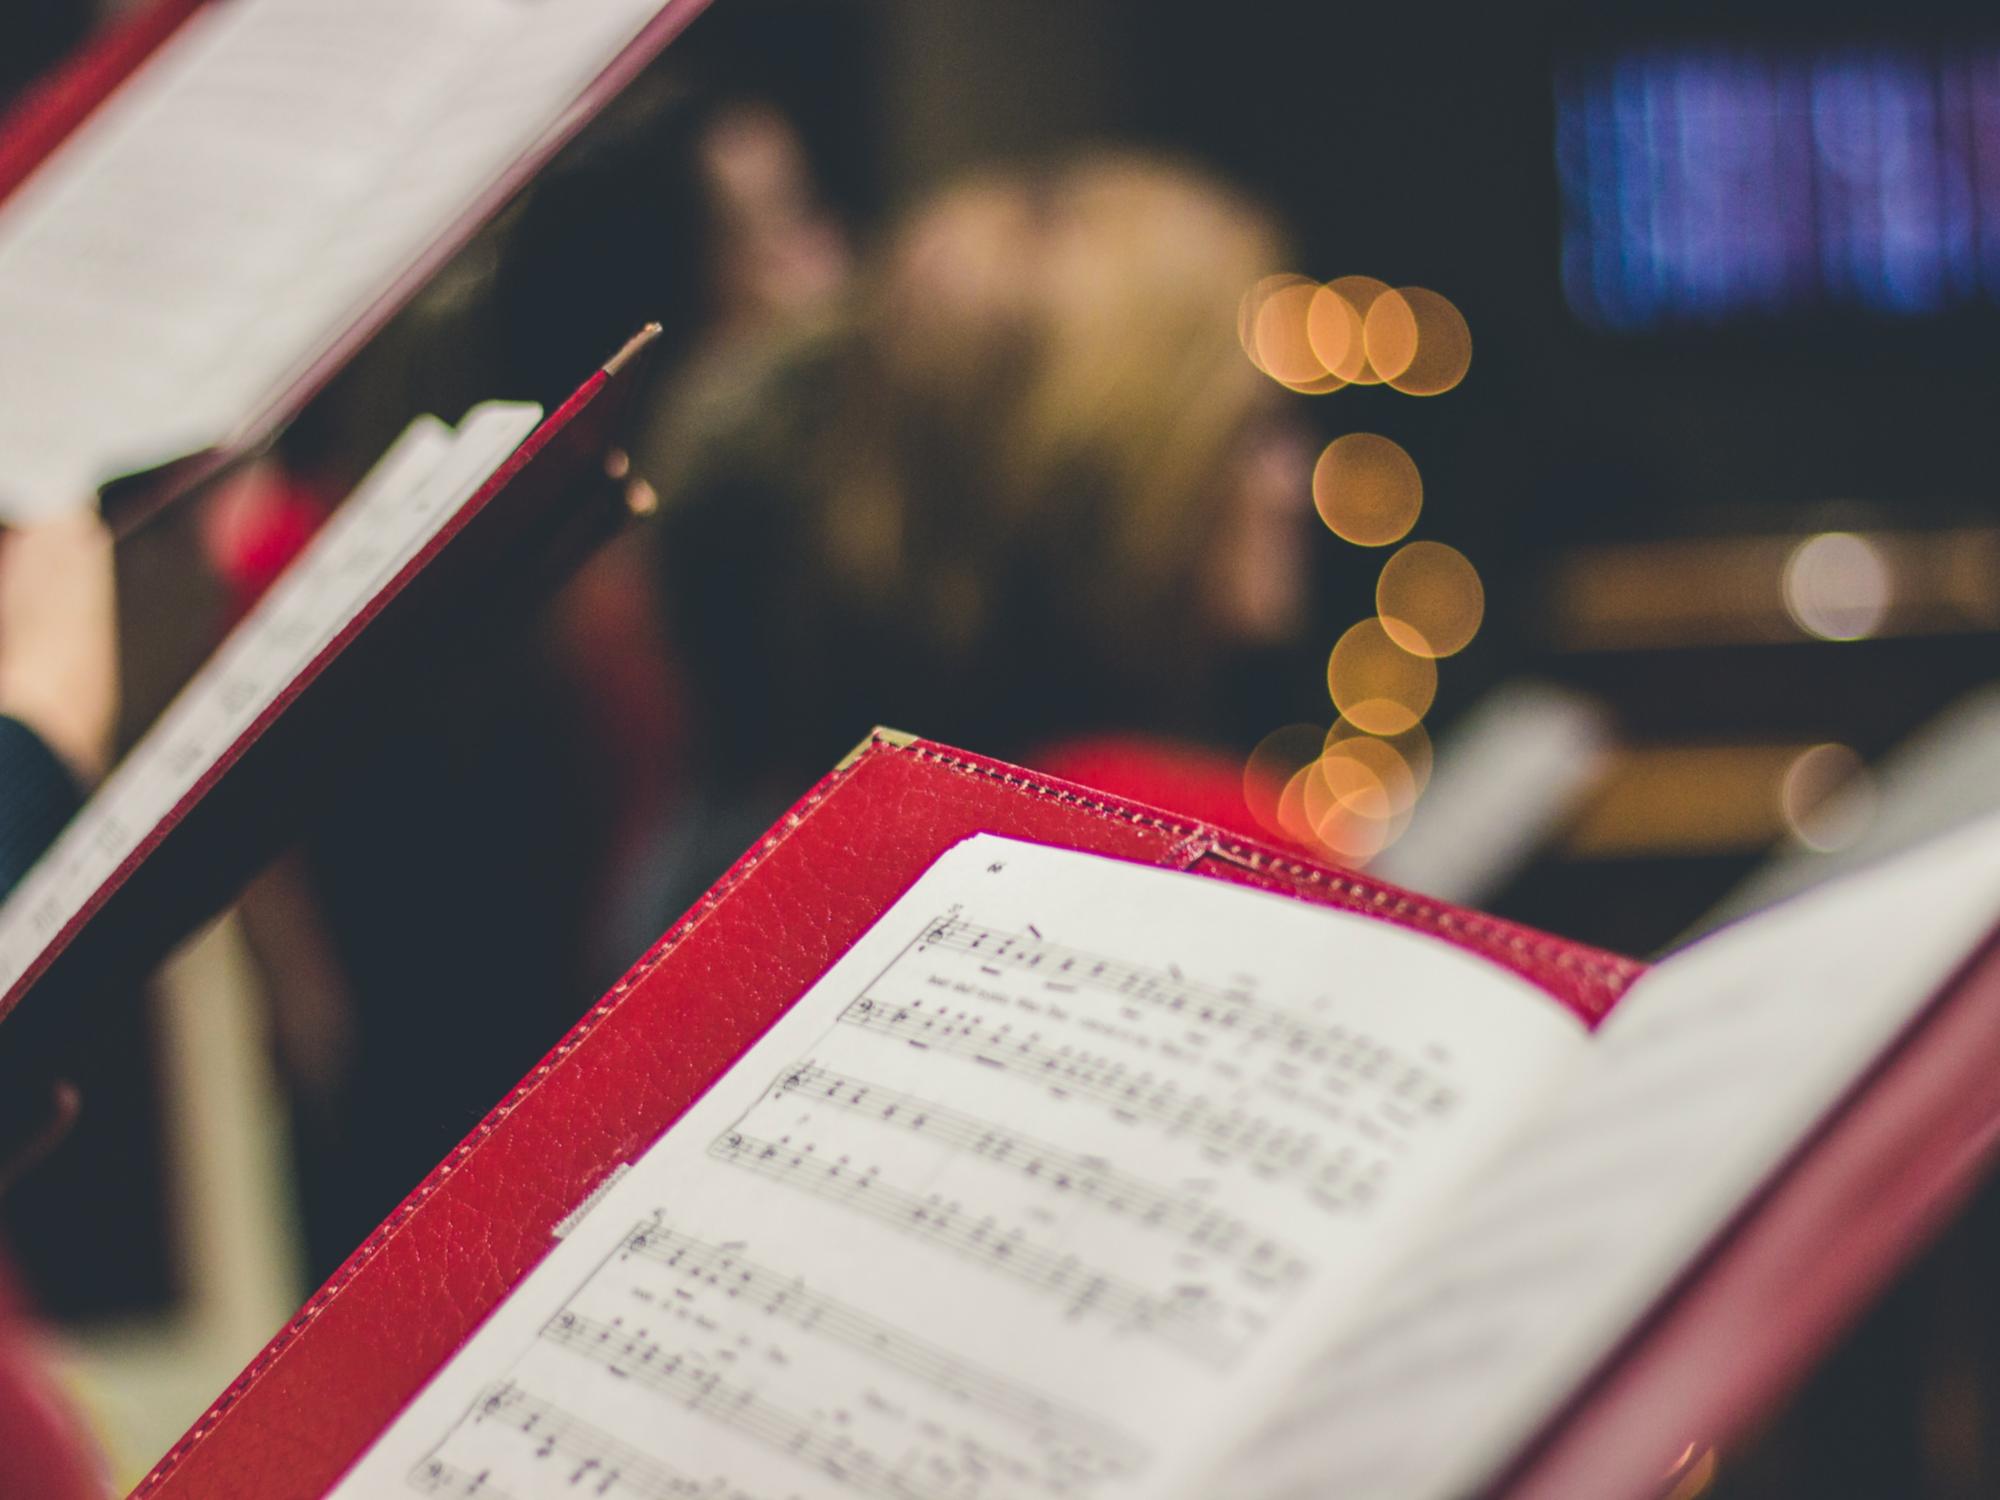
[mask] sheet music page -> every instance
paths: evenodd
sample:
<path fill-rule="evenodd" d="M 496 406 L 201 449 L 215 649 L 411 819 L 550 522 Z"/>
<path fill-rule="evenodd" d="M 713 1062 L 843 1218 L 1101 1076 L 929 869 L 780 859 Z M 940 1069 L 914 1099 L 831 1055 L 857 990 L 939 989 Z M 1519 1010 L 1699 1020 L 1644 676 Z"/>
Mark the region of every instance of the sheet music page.
<path fill-rule="evenodd" d="M 1355 1332 L 1332 1347 L 1212 1492 L 1236 1496 L 1392 1495 L 1413 1500 L 1466 1495 L 1518 1451 L 1967 958 L 2000 919 L 2000 818 L 1991 820 L 1719 932 L 1664 962 L 1640 981 L 1607 1020 L 1574 1083 L 1426 1237 Z"/>
<path fill-rule="evenodd" d="M 1388 923 L 1201 878 L 981 834 L 949 850 L 705 1097 L 598 1200 L 335 1490 L 344 1500 L 400 1494 L 506 1497 L 884 1497 L 931 1500 L 1206 1495 L 1189 1484 L 1273 1397 L 1330 1322 L 1350 1310 L 1417 1218 L 1454 1190 L 1585 1043 L 1582 1024 L 1549 996 L 1488 962 Z"/>
<path fill-rule="evenodd" d="M 216 0 L 197 14 L 0 208 L 0 511 L 0 520 L 22 520 L 84 504 L 106 478 L 227 440 L 296 378 L 498 178 L 556 124 L 592 80 L 663 6 L 666 0 Z"/>
<path fill-rule="evenodd" d="M 0 996 L 4 996 L 215 763 L 374 596 L 426 545 L 538 424 L 541 408 L 531 403 L 492 402 L 473 409 L 456 431 L 432 417 L 421 418 L 402 434 L 305 549 L 183 689 L 0 907 Z"/>

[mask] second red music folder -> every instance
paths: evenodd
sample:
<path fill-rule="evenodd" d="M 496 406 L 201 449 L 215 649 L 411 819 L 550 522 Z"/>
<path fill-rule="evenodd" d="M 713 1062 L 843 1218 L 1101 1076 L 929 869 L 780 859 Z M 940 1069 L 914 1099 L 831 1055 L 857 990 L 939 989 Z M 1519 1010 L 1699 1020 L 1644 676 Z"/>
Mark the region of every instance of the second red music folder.
<path fill-rule="evenodd" d="M 0 909 L 0 1077 L 32 1062 L 42 1029 L 66 1006 L 92 1006 L 142 977 L 168 949 L 223 906 L 299 829 L 346 756 L 390 733 L 441 677 L 533 618 L 533 609 L 592 551 L 632 519 L 625 483 L 610 480 L 635 380 L 658 326 L 648 325 L 551 414 L 520 403 L 490 402 L 467 417 L 458 447 L 435 417 L 414 423 L 300 558 L 132 750 Z M 476 425 L 494 430 L 483 440 L 468 437 Z"/>
<path fill-rule="evenodd" d="M 99 498 L 121 532 L 257 453 L 702 10 L 708 0 L 588 0 L 554 9 L 502 0 L 441 8 L 318 0 L 150 0 L 101 28 L 0 118 L 0 367 L 16 372 L 0 420 L 20 451 L 0 513 L 11 525 Z"/>

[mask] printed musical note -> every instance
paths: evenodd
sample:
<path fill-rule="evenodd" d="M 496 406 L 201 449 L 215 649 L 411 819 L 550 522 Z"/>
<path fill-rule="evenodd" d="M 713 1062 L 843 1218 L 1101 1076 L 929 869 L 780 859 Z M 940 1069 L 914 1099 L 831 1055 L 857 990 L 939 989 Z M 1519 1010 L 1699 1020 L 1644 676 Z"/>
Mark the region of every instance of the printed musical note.
<path fill-rule="evenodd" d="M 1147 1454 L 1141 1444 L 1027 1386 L 998 1375 L 929 1342 L 746 1258 L 743 1254 L 679 1233 L 655 1219 L 641 1222 L 624 1238 L 622 1251 L 641 1256 L 820 1337 L 833 1340 L 912 1375 L 964 1401 L 1031 1430 L 1059 1435 L 1070 1446 L 1068 1465 L 1086 1473 L 1135 1471 L 1145 1465 Z"/>
<path fill-rule="evenodd" d="M 864 995 L 846 1006 L 838 1020 L 843 1024 L 1037 1079 L 1054 1094 L 1093 1099 L 1122 1117 L 1146 1120 L 1169 1131 L 1186 1134 L 1220 1156 L 1245 1160 L 1262 1176 L 1302 1180 L 1322 1207 L 1345 1210 L 1368 1206 L 1387 1167 L 1383 1156 L 1352 1142 L 1333 1146 L 1298 1126 L 1186 1091 L 1177 1078 L 1165 1077 L 1072 1045 L 1050 1045 L 1035 1034 L 1005 1032 L 973 1013 L 928 1006 L 919 1000 L 888 1007 Z"/>
<path fill-rule="evenodd" d="M 533 1457 L 544 1462 L 560 1460 L 567 1473 L 567 1487 L 581 1496 L 636 1500 L 754 1500 L 736 1486 L 696 1480 L 657 1458 L 621 1442 L 607 1432 L 508 1380 L 491 1387 L 453 1431 L 453 1435 L 489 1424 L 517 1432 L 533 1444 Z M 471 1474 L 436 1455 L 450 1444 L 450 1436 L 409 1474 L 408 1485 L 423 1492 L 507 1500 L 489 1481 L 485 1472 Z"/>
<path fill-rule="evenodd" d="M 514 1500 L 509 1493 L 492 1482 L 488 1471 L 470 1472 L 434 1457 L 427 1459 L 411 1472 L 407 1480 L 409 1487 L 422 1493 L 455 1497 L 462 1500 Z"/>
<path fill-rule="evenodd" d="M 711 1143 L 709 1156 L 844 1205 L 1060 1300 L 1071 1317 L 1091 1316 L 1157 1337 L 1205 1363 L 1227 1365 L 1241 1342 L 1217 1326 L 1220 1304 L 1205 1288 L 1185 1284 L 1174 1297 L 1158 1297 L 1107 1272 L 1093 1269 L 1073 1255 L 1056 1252 L 1029 1240 L 1020 1229 L 1005 1229 L 989 1216 L 975 1216 L 956 1203 L 910 1192 L 883 1179 L 874 1168 L 858 1169 L 840 1161 L 819 1161 L 811 1146 L 795 1147 L 731 1130 Z"/>
<path fill-rule="evenodd" d="M 1242 991 L 1186 979 L 1176 965 L 1160 970 L 1057 945 L 1027 934 L 1002 932 L 953 916 L 929 924 L 917 952 L 929 948 L 966 954 L 994 973 L 999 965 L 1034 972 L 1048 982 L 1095 988 L 1124 1000 L 1175 1014 L 1220 1034 L 1274 1047 L 1296 1059 L 1362 1071 L 1372 1078 L 1384 1079 L 1395 1093 L 1415 1099 L 1425 1109 L 1441 1102 L 1439 1085 L 1421 1067 L 1341 1025 L 1321 1025 Z"/>
<path fill-rule="evenodd" d="M 1195 1250 L 1239 1262 L 1246 1273 L 1263 1283 L 1292 1283 L 1305 1274 L 1305 1260 L 1240 1220 L 1186 1193 L 1164 1188 L 1116 1168 L 1104 1159 L 1053 1146 L 951 1107 L 827 1070 L 809 1062 L 787 1069 L 771 1088 L 770 1097 L 781 1100 L 794 1095 L 864 1117 L 1010 1169 L 1047 1188 L 1185 1240 Z"/>
<path fill-rule="evenodd" d="M 563 1309 L 542 1329 L 544 1340 L 603 1366 L 615 1375 L 672 1398 L 676 1403 L 809 1465 L 851 1489 L 896 1500 L 929 1500 L 943 1488 L 962 1489 L 982 1471 L 1004 1472 L 1023 1482 L 1034 1482 L 1037 1474 L 1015 1458 L 959 1435 L 933 1445 L 927 1462 L 950 1471 L 951 1485 L 911 1477 L 902 1464 L 877 1453 L 846 1432 L 830 1434 L 816 1422 L 767 1399 L 686 1353 L 670 1350 L 643 1332 Z"/>

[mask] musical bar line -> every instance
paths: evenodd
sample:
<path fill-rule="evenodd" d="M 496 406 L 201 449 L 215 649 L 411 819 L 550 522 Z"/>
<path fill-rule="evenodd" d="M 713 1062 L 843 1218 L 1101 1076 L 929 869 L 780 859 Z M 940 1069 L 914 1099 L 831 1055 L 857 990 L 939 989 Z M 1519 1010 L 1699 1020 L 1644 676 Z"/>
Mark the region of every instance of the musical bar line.
<path fill-rule="evenodd" d="M 939 1142 L 951 1149 L 1012 1170 L 1059 1193 L 1073 1193 L 1086 1202 L 1187 1241 L 1194 1249 L 1238 1262 L 1249 1277 L 1266 1285 L 1294 1284 L 1306 1274 L 1304 1259 L 1232 1216 L 1187 1193 L 1165 1188 L 1114 1168 L 1104 1159 L 1054 1146 L 1014 1132 L 1004 1126 L 938 1103 L 834 1072 L 807 1061 L 784 1072 L 769 1090 L 769 1098 L 780 1099 L 796 1094 L 823 1106 L 831 1106 Z"/>
<path fill-rule="evenodd" d="M 891 1005 L 862 995 L 842 1010 L 839 1023 L 919 1047 L 957 1055 L 1035 1080 L 1060 1097 L 1076 1096 L 1093 1100 L 1124 1117 L 1148 1120 L 1174 1133 L 1186 1133 L 1220 1155 L 1245 1157 L 1267 1179 L 1301 1179 L 1321 1206 L 1337 1211 L 1367 1206 L 1386 1167 L 1382 1155 L 1358 1145 L 1329 1146 L 1317 1136 L 1185 1091 L 1172 1079 L 1160 1079 L 1094 1053 L 1046 1043 L 1036 1033 L 1016 1034 L 967 1012 L 948 1013 L 917 1001 Z"/>
<path fill-rule="evenodd" d="M 764 1312 L 911 1374 L 1001 1418 L 1056 1435 L 1082 1451 L 1068 1454 L 1071 1464 L 1091 1472 L 1126 1473 L 1142 1468 L 1150 1456 L 1143 1444 L 1041 1392 L 1008 1379 L 787 1276 L 749 1260 L 740 1254 L 671 1229 L 656 1220 L 641 1221 L 628 1233 L 621 1248 L 714 1287 L 725 1296 L 759 1305 Z"/>
<path fill-rule="evenodd" d="M 600 1428 L 507 1380 L 487 1389 L 458 1427 L 479 1426 L 492 1422 L 535 1441 L 537 1458 L 563 1457 L 575 1463 L 567 1483 L 581 1494 L 603 1497 L 630 1496 L 638 1500 L 753 1500 L 733 1484 L 725 1489 L 689 1477 L 658 1458 L 627 1445 Z M 410 1477 L 413 1487 L 423 1489 L 433 1471 L 464 1472 L 433 1456 L 418 1465 Z M 449 1492 L 485 1500 L 500 1493 L 488 1487 Z"/>
<path fill-rule="evenodd" d="M 1123 999 L 1181 1014 L 1222 1031 L 1275 1045 L 1295 1059 L 1361 1071 L 1407 1097 L 1437 1092 L 1440 1087 L 1425 1069 L 1346 1027 L 1322 1025 L 1242 992 L 1188 979 L 1176 971 L 1156 969 L 1057 945 L 1033 935 L 1005 932 L 948 915 L 928 925 L 917 949 L 936 948 L 962 953 L 989 967 L 1001 965 L 1033 973 L 1055 988 L 1090 986 Z M 1426 1107 L 1427 1100 L 1417 1097 L 1415 1107 Z"/>
<path fill-rule="evenodd" d="M 421 1463 L 406 1477 L 409 1487 L 421 1493 L 456 1497 L 460 1500 L 514 1500 L 510 1493 L 492 1483 L 487 1471 L 471 1472 L 432 1456 Z"/>
<path fill-rule="evenodd" d="M 709 1155 L 863 1213 L 915 1237 L 924 1239 L 1063 1301 L 1070 1316 L 1094 1315 L 1157 1337 L 1207 1364 L 1226 1367 L 1237 1351 L 1236 1342 L 1213 1325 L 1219 1304 L 1204 1289 L 1191 1286 L 1172 1299 L 1161 1299 L 1106 1272 L 1092 1270 L 1074 1256 L 1034 1244 L 1017 1229 L 1004 1231 L 990 1218 L 975 1218 L 954 1202 L 920 1197 L 881 1178 L 875 1168 L 857 1169 L 841 1161 L 820 1161 L 811 1148 L 767 1141 L 733 1128 L 712 1142 Z"/>
<path fill-rule="evenodd" d="M 770 1448 L 793 1457 L 851 1489 L 893 1500 L 930 1500 L 937 1487 L 917 1482 L 851 1438 L 828 1436 L 816 1423 L 758 1395 L 755 1391 L 726 1382 L 714 1369 L 668 1349 L 642 1332 L 599 1321 L 565 1308 L 554 1315 L 542 1330 L 542 1339 L 601 1365 L 615 1375 L 669 1397 Z M 960 1459 L 981 1467 L 1012 1470 L 1017 1478 L 1034 1479 L 1025 1467 L 1001 1454 L 961 1442 Z"/>

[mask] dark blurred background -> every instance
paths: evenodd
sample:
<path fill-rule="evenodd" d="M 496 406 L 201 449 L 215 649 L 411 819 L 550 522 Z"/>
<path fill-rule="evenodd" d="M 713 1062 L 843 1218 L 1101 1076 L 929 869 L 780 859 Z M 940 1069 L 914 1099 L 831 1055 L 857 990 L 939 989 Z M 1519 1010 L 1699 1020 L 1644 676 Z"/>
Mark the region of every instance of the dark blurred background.
<path fill-rule="evenodd" d="M 1291 240 L 1280 271 L 1432 289 L 1462 313 L 1475 351 L 1462 384 L 1422 398 L 1379 385 L 1282 398 L 1313 449 L 1354 431 L 1393 439 L 1423 476 L 1416 538 L 1457 548 L 1483 583 L 1484 620 L 1468 647 L 1442 661 L 1424 729 L 1389 736 L 1411 794 L 1331 831 L 1282 795 L 1338 729 L 1325 675 L 1333 642 L 1370 614 L 1387 549 L 1356 547 L 1315 526 L 1304 624 L 1247 661 L 1194 736 L 1271 834 L 1582 940 L 1644 955 L 1849 862 L 2000 804 L 2000 700 L 1981 692 L 2000 668 L 2000 499 L 1991 480 L 2000 367 L 2000 22 L 1973 4 L 1320 5 L 1244 0 L 1226 8 L 1099 0 L 720 0 L 299 422 L 257 495 L 211 499 L 305 528 L 416 410 L 453 416 L 486 395 L 557 399 L 642 318 L 668 323 L 660 402 L 728 374 L 726 353 L 829 302 L 910 211 L 972 169 L 1118 144 L 1182 159 L 1265 204 Z M 346 805 L 247 905 L 297 1154 L 304 1268 L 323 1274 L 761 825 L 763 802 L 703 803 L 680 678 L 711 643 L 657 624 L 657 573 L 643 539 L 602 562 L 495 671 L 357 775 Z M 2000 1343 L 1989 1284 L 2000 1234 L 1986 1201 L 1862 1328 L 1755 1450 L 1720 1465 L 1718 1495 L 2000 1494 Z M 20 1229 L 44 1297 L 85 1323 L 173 1302 L 172 1210 L 104 1266 Z M 7 15 L 0 95 L 19 93 L 101 19 L 87 5 L 34 0 Z M 190 521 L 177 541 L 215 575 L 204 606 L 158 583 L 155 607 L 212 634 L 255 588 L 257 570 Z M 444 987 L 504 1016 L 452 1080 L 425 1076 L 464 1016 L 406 1001 Z M 535 867 L 482 884 L 502 804 Z M 657 648 L 661 676 L 635 686 L 608 641 Z M 761 234 L 776 244 L 772 284 L 735 285 Z M 426 1031 L 421 1054 L 369 1030 L 380 1014 Z M 185 669 L 161 662 L 135 696 L 155 704 Z M 407 851 L 390 871 L 368 852 L 393 836 Z M 27 1219 L 75 1216 L 30 1198 Z"/>

